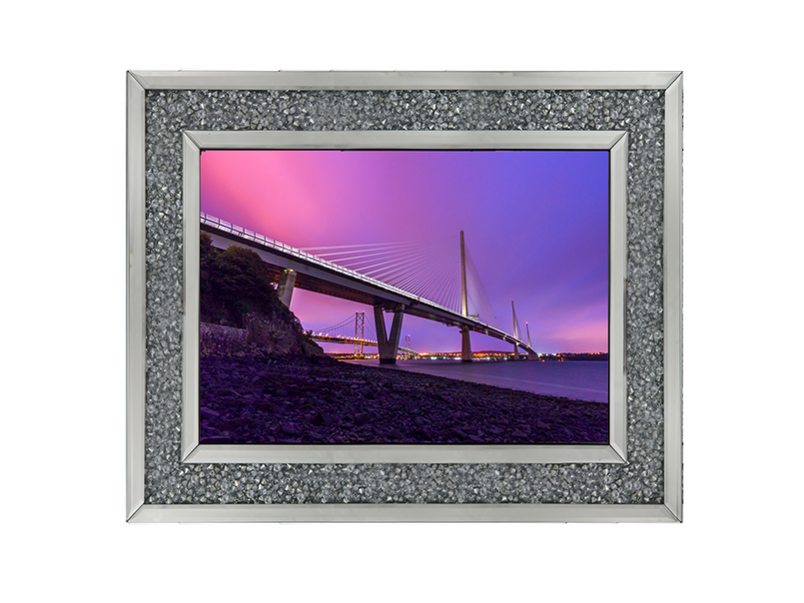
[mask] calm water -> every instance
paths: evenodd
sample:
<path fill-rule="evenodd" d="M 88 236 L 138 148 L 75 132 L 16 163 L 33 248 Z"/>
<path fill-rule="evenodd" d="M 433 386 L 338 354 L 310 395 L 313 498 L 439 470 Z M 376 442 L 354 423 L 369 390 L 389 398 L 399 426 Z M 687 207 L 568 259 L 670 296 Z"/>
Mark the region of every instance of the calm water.
<path fill-rule="evenodd" d="M 608 361 L 539 362 L 533 361 L 485 362 L 462 363 L 458 361 L 446 360 L 399 360 L 396 365 L 383 367 L 422 373 L 503 387 L 511 389 L 518 389 L 541 394 L 566 397 L 573 399 L 608 403 Z M 374 361 L 352 361 L 363 365 L 380 366 L 375 359 Z"/>

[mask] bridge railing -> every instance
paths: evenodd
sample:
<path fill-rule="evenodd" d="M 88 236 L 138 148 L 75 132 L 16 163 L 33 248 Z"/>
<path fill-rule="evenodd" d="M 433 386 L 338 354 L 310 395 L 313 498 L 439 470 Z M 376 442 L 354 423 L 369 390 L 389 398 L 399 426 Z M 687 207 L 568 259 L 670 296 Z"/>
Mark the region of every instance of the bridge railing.
<path fill-rule="evenodd" d="M 370 283 L 378 287 L 438 308 L 455 315 L 460 316 L 456 311 L 431 300 L 424 299 L 419 296 L 389 284 L 331 262 L 320 257 L 236 225 L 201 211 L 200 216 L 201 223 L 242 238 L 304 260 L 332 271 L 338 272 L 358 280 Z M 502 331 L 477 319 L 473 319 L 475 323 L 487 330 L 502 333 Z M 517 339 L 518 344 L 526 346 L 521 340 Z"/>

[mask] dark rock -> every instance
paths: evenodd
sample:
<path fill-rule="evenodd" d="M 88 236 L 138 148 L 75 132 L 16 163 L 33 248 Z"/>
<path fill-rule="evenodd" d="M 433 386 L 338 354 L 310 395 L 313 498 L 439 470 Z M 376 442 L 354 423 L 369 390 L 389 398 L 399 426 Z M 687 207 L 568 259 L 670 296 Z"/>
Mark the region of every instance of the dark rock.
<path fill-rule="evenodd" d="M 335 415 L 327 412 L 319 411 L 315 415 L 310 421 L 313 425 L 324 426 L 329 426 L 334 424 L 338 422 L 339 418 Z"/>
<path fill-rule="evenodd" d="M 363 425 L 371 421 L 371 413 L 359 413 L 354 416 L 354 423 L 357 425 Z"/>
<path fill-rule="evenodd" d="M 388 437 L 395 440 L 403 439 L 404 438 L 404 434 L 398 429 L 394 428 L 388 433 Z"/>
<path fill-rule="evenodd" d="M 432 440 L 433 438 L 432 432 L 425 428 L 421 429 L 417 429 L 413 430 L 410 434 L 415 440 Z"/>

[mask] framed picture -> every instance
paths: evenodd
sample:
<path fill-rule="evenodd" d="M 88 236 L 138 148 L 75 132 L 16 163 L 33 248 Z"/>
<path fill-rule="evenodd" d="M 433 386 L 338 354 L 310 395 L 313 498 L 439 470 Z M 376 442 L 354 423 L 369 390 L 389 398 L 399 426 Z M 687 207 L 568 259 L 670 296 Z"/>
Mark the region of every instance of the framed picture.
<path fill-rule="evenodd" d="M 167 73 L 128 73 L 128 521 L 681 521 L 681 73 Z"/>

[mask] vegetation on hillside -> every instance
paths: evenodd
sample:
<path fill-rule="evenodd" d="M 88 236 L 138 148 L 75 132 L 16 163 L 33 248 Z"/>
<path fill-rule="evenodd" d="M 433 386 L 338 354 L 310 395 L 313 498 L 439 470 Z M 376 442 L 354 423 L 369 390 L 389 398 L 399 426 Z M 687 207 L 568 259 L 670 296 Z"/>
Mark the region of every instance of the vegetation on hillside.
<path fill-rule="evenodd" d="M 200 295 L 201 355 L 249 353 L 323 355 L 322 349 L 305 334 L 297 318 L 279 299 L 273 280 L 267 266 L 254 251 L 233 245 L 225 250 L 215 248 L 209 235 L 200 233 Z"/>

